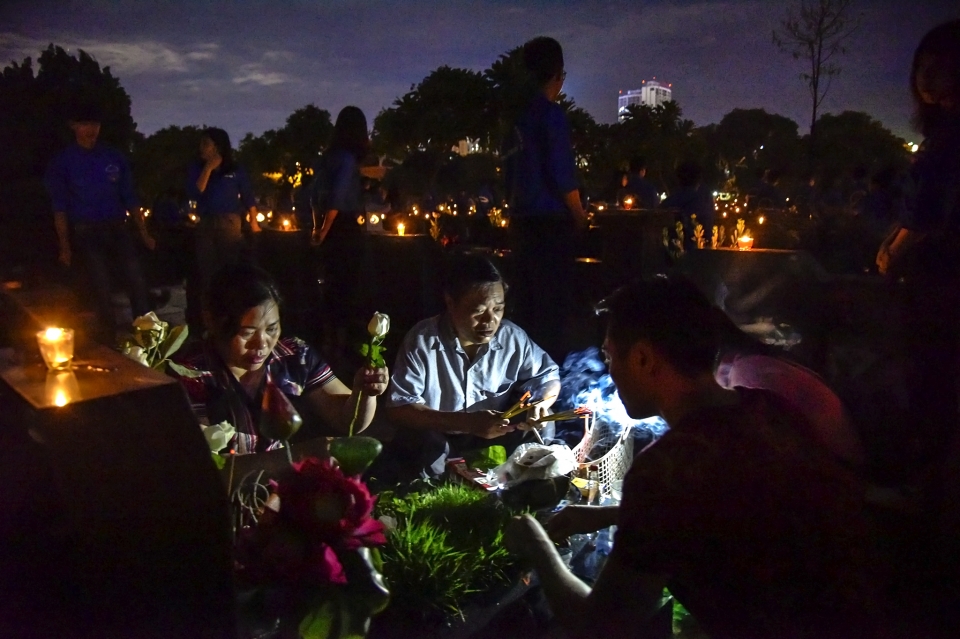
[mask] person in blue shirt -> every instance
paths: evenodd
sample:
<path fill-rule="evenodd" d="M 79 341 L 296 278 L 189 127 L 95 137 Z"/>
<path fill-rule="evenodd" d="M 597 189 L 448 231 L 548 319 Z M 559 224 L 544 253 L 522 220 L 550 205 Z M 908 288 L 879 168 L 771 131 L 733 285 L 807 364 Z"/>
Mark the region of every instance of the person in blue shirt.
<path fill-rule="evenodd" d="M 321 248 L 321 259 L 329 286 L 329 303 L 327 308 L 326 333 L 336 342 L 331 346 L 341 352 L 347 346 L 347 334 L 359 321 L 365 325 L 364 309 L 360 299 L 361 269 L 364 259 L 365 245 L 363 239 L 365 224 L 357 222 L 364 214 L 362 177 L 383 179 L 385 171 L 384 167 L 361 167 L 361 161 L 369 154 L 370 146 L 366 118 L 362 110 L 354 106 L 346 106 L 338 115 L 330 144 L 316 165 L 311 199 L 314 223 L 312 243 Z"/>
<path fill-rule="evenodd" d="M 660 203 L 660 199 L 656 189 L 652 183 L 645 178 L 647 171 L 647 163 L 645 158 L 638 156 L 631 159 L 629 176 L 624 190 L 634 198 L 633 208 L 648 210 L 656 209 Z"/>
<path fill-rule="evenodd" d="M 684 243 L 686 249 L 696 248 L 693 232 L 697 223 L 703 226 L 705 239 L 709 242 L 715 221 L 715 207 L 710 193 L 701 184 L 702 168 L 695 162 L 689 161 L 680 164 L 677 169 L 677 177 L 680 188 L 665 199 L 662 203 L 662 209 L 675 209 L 684 227 Z"/>
<path fill-rule="evenodd" d="M 143 243 L 152 251 L 156 245 L 146 228 L 134 191 L 130 167 L 125 157 L 117 150 L 98 141 L 101 125 L 101 115 L 98 105 L 80 104 L 74 107 L 69 124 L 76 141 L 56 156 L 47 168 L 45 184 L 51 200 L 59 249 L 59 262 L 66 267 L 73 267 L 77 261 L 86 274 L 95 300 L 98 324 L 95 338 L 106 343 L 113 343 L 117 329 L 112 304 L 112 272 L 120 275 L 125 281 L 133 315 L 138 316 L 150 311 L 150 302 L 146 283 L 134 243 L 126 224 L 127 216 L 132 217 Z"/>
<path fill-rule="evenodd" d="M 199 220 L 195 241 L 195 275 L 188 284 L 188 315 L 191 325 L 198 326 L 200 319 L 200 300 L 213 276 L 222 268 L 240 263 L 245 260 L 245 241 L 243 233 L 244 216 L 249 214 L 250 228 L 255 233 L 261 231 L 256 218 L 257 210 L 248 174 L 235 162 L 229 136 L 223 129 L 211 127 L 204 130 L 199 147 L 200 160 L 190 168 L 186 186 L 188 199 L 196 201 Z"/>
<path fill-rule="evenodd" d="M 523 275 L 516 280 L 516 316 L 535 339 L 556 359 L 564 354 L 565 319 L 571 304 L 571 284 L 574 263 L 575 233 L 578 225 L 585 226 L 588 218 L 581 201 L 569 125 L 563 108 L 557 103 L 566 75 L 561 44 L 552 38 L 538 37 L 524 44 L 522 51 L 524 64 L 537 88 L 537 92 L 515 124 L 505 159 L 506 177 L 510 199 L 510 227 L 516 272 Z"/>

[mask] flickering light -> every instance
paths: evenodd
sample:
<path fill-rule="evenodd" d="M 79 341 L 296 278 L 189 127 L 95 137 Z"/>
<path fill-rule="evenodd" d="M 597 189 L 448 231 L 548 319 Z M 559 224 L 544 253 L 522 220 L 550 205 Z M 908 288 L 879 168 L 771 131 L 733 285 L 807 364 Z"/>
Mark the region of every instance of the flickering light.
<path fill-rule="evenodd" d="M 379 223 L 380 222 L 380 218 L 379 216 L 375 214 L 371 214 L 369 219 L 369 223 L 375 225 Z"/>
<path fill-rule="evenodd" d="M 760 216 L 758 220 L 759 225 L 760 224 L 763 224 L 765 220 L 764 216 Z"/>
<path fill-rule="evenodd" d="M 357 222 L 360 226 L 361 225 L 365 224 L 365 217 L 362 215 L 361 215 L 357 217 Z"/>
<path fill-rule="evenodd" d="M 48 368 L 52 370 L 64 370 L 69 368 L 73 358 L 74 350 L 74 330 L 52 327 L 38 332 L 36 336 L 41 355 Z"/>
<path fill-rule="evenodd" d="M 291 225 L 290 220 L 285 218 L 282 222 L 282 226 L 284 230 L 289 230 Z"/>
<path fill-rule="evenodd" d="M 400 237 L 401 236 L 405 235 L 405 225 L 402 223 L 398 223 L 397 228 L 397 233 Z"/>
<path fill-rule="evenodd" d="M 751 249 L 753 245 L 753 238 L 749 236 L 745 235 L 740 237 L 739 237 L 737 241 L 739 250 L 743 251 Z"/>
<path fill-rule="evenodd" d="M 266 221 L 266 216 L 262 213 L 258 213 L 256 217 L 258 223 L 262 223 Z"/>

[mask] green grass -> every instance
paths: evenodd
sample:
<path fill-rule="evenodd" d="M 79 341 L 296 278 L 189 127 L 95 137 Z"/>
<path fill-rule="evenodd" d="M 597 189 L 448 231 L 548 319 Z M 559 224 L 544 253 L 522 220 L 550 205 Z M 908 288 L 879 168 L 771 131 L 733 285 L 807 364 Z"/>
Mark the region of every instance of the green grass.
<path fill-rule="evenodd" d="M 508 574 L 515 561 L 503 546 L 503 530 L 511 514 L 491 496 L 475 489 L 457 484 L 445 484 L 400 496 L 392 492 L 382 493 L 378 501 L 377 515 L 388 515 L 398 520 L 396 529 L 388 533 L 388 543 L 381 551 L 383 570 L 392 594 L 392 606 L 420 611 L 459 614 L 464 598 L 508 581 Z"/>

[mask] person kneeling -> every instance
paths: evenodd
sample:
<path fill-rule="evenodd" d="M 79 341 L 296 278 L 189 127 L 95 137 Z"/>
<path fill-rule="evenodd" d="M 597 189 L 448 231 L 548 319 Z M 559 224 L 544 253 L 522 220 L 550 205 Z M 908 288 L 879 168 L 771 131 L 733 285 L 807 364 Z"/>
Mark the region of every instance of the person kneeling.
<path fill-rule="evenodd" d="M 376 398 L 386 390 L 388 378 L 387 368 L 359 369 L 355 375 L 352 391 L 336 377 L 317 351 L 297 337 L 281 337 L 280 312 L 281 298 L 273 280 L 264 270 L 248 265 L 226 267 L 214 277 L 207 293 L 203 313 L 208 335 L 173 360 L 188 372 L 175 375 L 187 392 L 195 413 L 202 424 L 208 425 L 228 421 L 237 429 L 231 447 L 238 455 L 278 449 L 282 442 L 261 436 L 259 426 L 263 394 L 268 383 L 276 385 L 297 407 L 309 425 L 311 417 L 318 419 L 336 434 L 346 433 L 359 400 L 359 405 L 354 432 L 362 431 L 370 424 L 376 409 Z"/>
<path fill-rule="evenodd" d="M 422 472 L 431 476 L 442 474 L 447 456 L 493 445 L 503 445 L 510 453 L 553 403 L 560 388 L 558 368 L 545 351 L 532 341 L 520 327 L 503 318 L 506 288 L 500 273 L 490 261 L 480 256 L 464 256 L 453 260 L 447 271 L 444 284 L 445 313 L 419 322 L 407 335 L 398 355 L 387 402 L 389 419 L 399 426 L 398 446 L 414 458 L 405 460 L 423 464 Z M 525 414 L 526 422 L 513 425 L 503 414 L 525 391 L 535 400 L 544 400 Z"/>

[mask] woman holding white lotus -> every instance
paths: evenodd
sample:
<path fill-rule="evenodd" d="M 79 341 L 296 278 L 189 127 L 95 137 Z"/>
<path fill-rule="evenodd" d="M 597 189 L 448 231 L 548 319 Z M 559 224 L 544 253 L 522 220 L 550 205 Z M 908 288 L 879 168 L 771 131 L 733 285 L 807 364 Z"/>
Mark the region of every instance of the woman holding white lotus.
<path fill-rule="evenodd" d="M 237 429 L 231 448 L 238 454 L 260 452 L 278 448 L 281 442 L 262 436 L 259 429 L 264 394 L 268 384 L 274 385 L 293 402 L 304 418 L 307 432 L 311 421 L 327 426 L 315 430 L 315 434 L 345 434 L 355 417 L 354 433 L 361 431 L 370 424 L 376 409 L 376 398 L 386 390 L 389 377 L 386 367 L 362 368 L 355 373 L 352 391 L 336 377 L 317 351 L 298 338 L 281 336 L 280 317 L 280 296 L 274 283 L 266 272 L 250 265 L 238 265 L 227 268 L 216 275 L 207 294 L 204 307 L 204 320 L 208 337 L 187 352 L 174 358 L 173 369 L 186 391 L 202 424 L 214 424 L 227 421 Z M 389 321 L 384 315 L 382 322 L 371 322 L 387 330 Z"/>

